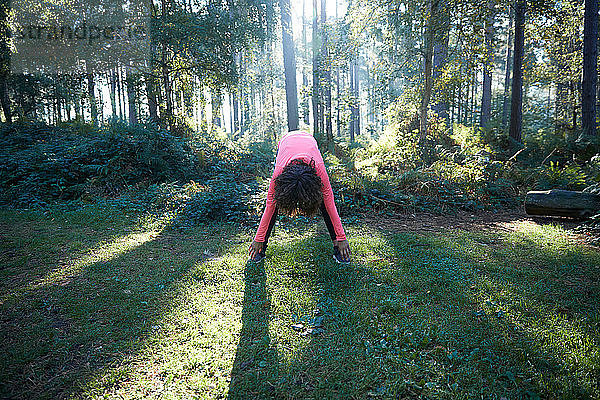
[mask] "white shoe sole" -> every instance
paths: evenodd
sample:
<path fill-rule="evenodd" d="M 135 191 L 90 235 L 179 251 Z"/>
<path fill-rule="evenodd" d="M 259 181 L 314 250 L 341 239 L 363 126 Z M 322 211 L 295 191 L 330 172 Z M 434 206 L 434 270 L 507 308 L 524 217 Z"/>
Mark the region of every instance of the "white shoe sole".
<path fill-rule="evenodd" d="M 351 260 L 345 261 L 340 261 L 334 256 L 336 255 L 332 255 L 333 259 L 339 264 L 350 264 L 351 262 Z"/>

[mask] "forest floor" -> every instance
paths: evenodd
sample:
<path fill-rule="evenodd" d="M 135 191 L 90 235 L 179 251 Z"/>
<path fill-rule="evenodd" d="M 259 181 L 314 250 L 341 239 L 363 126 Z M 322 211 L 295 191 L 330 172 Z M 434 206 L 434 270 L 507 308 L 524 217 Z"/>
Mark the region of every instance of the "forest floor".
<path fill-rule="evenodd" d="M 345 226 L 353 252 L 353 264 L 340 267 L 333 260 L 324 223 L 294 224 L 278 223 L 264 262 L 255 265 L 245 262 L 254 227 L 218 223 L 178 231 L 153 218 L 117 209 L 91 207 L 71 212 L 40 212 L 0 211 L 0 398 L 291 398 L 445 398 L 449 399 L 600 398 L 600 251 L 572 230 L 576 223 L 550 219 L 532 219 L 517 211 L 463 213 L 447 216 L 418 213 L 390 216 L 371 215 L 353 219 Z"/>

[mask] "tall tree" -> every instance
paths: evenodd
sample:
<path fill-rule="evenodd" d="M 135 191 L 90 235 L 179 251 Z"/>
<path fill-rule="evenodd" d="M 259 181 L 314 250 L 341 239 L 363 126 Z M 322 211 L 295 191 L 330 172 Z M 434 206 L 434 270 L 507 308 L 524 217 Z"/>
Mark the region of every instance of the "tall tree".
<path fill-rule="evenodd" d="M 239 104 L 239 82 L 231 89 L 232 103 L 232 107 L 231 111 L 233 115 L 232 122 L 232 132 L 234 139 L 238 139 L 240 134 L 239 127 L 240 127 Z M 237 52 L 235 55 L 235 62 L 238 72 L 241 67 L 241 53 Z"/>
<path fill-rule="evenodd" d="M 323 106 L 324 128 L 327 144 L 328 151 L 333 151 L 333 143 L 332 114 L 332 99 L 331 88 L 332 84 L 331 73 L 331 61 L 328 52 L 327 15 L 326 10 L 327 4 L 326 0 L 321 0 L 321 14 L 322 36 L 322 62 L 323 82 L 324 84 L 323 91 L 324 102 Z"/>
<path fill-rule="evenodd" d="M 441 4 L 439 12 L 439 23 L 436 31 L 433 52 L 433 78 L 434 82 L 439 81 L 441 77 L 447 62 L 450 27 L 450 20 L 449 5 L 445 2 Z M 439 84 L 436 96 L 436 101 L 432 105 L 432 109 L 438 116 L 444 120 L 447 126 L 449 125 L 448 107 L 447 94 L 443 84 Z"/>
<path fill-rule="evenodd" d="M 596 88 L 597 84 L 598 30 L 598 0 L 585 0 L 584 26 L 583 71 L 582 96 L 582 126 L 584 135 L 592 136 L 596 136 Z"/>
<path fill-rule="evenodd" d="M 322 131 L 319 130 L 320 112 L 320 73 L 319 69 L 320 63 L 318 35 L 319 37 L 318 28 L 318 5 L 317 0 L 313 0 L 313 18 L 312 41 L 313 58 L 312 62 L 313 70 L 312 104 L 313 106 L 313 129 L 314 135 L 318 141 L 321 137 Z"/>
<path fill-rule="evenodd" d="M 510 83 L 511 73 L 511 69 L 513 38 L 513 24 L 514 14 L 512 5 L 508 5 L 508 11 L 509 19 L 507 40 L 506 53 L 505 67 L 504 88 L 503 98 L 502 121 L 502 125 L 506 130 L 507 123 L 509 103 Z"/>
<path fill-rule="evenodd" d="M 353 118 L 355 126 L 355 132 L 356 136 L 360 136 L 361 132 L 360 107 L 360 90 L 359 81 L 360 83 L 359 76 L 359 66 L 358 62 L 359 60 L 358 55 L 354 65 L 354 100 L 354 118 Z"/>
<path fill-rule="evenodd" d="M 523 84 L 522 65 L 524 53 L 524 30 L 526 11 L 526 0 L 516 0 L 515 11 L 515 28 L 514 51 L 512 89 L 511 112 L 509 135 L 516 143 L 522 143 L 522 94 Z"/>
<path fill-rule="evenodd" d="M 351 59 L 349 69 L 349 80 L 351 95 L 351 104 L 350 109 L 351 113 L 350 122 L 350 141 L 354 142 L 356 136 L 360 136 L 360 104 L 359 89 L 358 66 L 358 57 L 354 58 L 356 59 Z"/>
<path fill-rule="evenodd" d="M 87 83 L 88 95 L 88 99 L 90 107 L 90 114 L 92 123 L 95 127 L 98 123 L 98 109 L 96 100 L 95 95 L 95 90 L 94 73 L 88 68 L 86 77 Z"/>
<path fill-rule="evenodd" d="M 424 140 L 427 133 L 427 114 L 430 101 L 433 84 L 432 73 L 433 65 L 433 52 L 438 14 L 440 0 L 428 0 L 428 11 L 425 19 L 426 23 L 423 52 L 423 68 L 424 84 L 421 97 L 421 102 L 419 111 L 420 127 L 420 141 Z"/>
<path fill-rule="evenodd" d="M 10 4 L 10 0 L 1 0 L 0 3 L 0 105 L 7 123 L 12 123 L 12 114 L 10 100 L 8 92 L 8 82 L 10 63 L 10 51 L 8 43 L 9 34 L 7 21 Z"/>
<path fill-rule="evenodd" d="M 136 75 L 133 74 L 130 68 L 127 68 L 126 73 L 127 73 L 126 80 L 127 91 L 129 120 L 130 124 L 137 124 L 138 121 L 136 103 Z"/>
<path fill-rule="evenodd" d="M 493 41 L 494 31 L 495 8 L 492 0 L 487 1 L 484 39 L 485 45 L 485 53 L 483 75 L 483 82 L 481 106 L 480 124 L 483 128 L 487 127 L 491 116 L 492 82 L 492 72 L 494 61 Z"/>
<path fill-rule="evenodd" d="M 283 54 L 285 79 L 285 83 L 287 110 L 287 122 L 289 131 L 297 130 L 299 126 L 298 106 L 296 76 L 296 66 L 294 46 L 291 23 L 291 8 L 289 0 L 280 0 L 282 28 Z"/>
<path fill-rule="evenodd" d="M 303 43 L 302 52 L 303 55 L 302 60 L 302 75 L 303 83 L 302 96 L 302 100 L 303 120 L 306 125 L 310 125 L 310 112 L 309 99 L 308 88 L 309 86 L 307 72 L 307 66 L 309 57 L 308 54 L 308 49 L 306 31 L 306 24 L 307 26 L 305 10 L 306 0 L 303 0 L 302 5 L 302 39 Z"/>
<path fill-rule="evenodd" d="M 355 115 L 354 106 L 354 71 L 355 73 L 354 66 L 354 61 L 351 59 L 349 62 L 348 72 L 348 76 L 349 86 L 351 96 L 350 111 L 350 118 L 349 127 L 350 141 L 353 142 L 355 138 L 355 126 L 354 119 Z"/>

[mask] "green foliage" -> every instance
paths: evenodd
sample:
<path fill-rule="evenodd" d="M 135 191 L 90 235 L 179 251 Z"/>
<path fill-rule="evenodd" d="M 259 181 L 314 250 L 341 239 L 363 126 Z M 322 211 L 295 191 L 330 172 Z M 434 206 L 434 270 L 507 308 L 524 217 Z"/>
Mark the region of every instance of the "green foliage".
<path fill-rule="evenodd" d="M 183 209 L 183 218 L 190 222 L 201 222 L 206 220 L 221 221 L 238 221 L 247 220 L 250 215 L 251 207 L 249 203 L 249 199 L 252 194 L 256 192 L 257 184 L 250 185 L 238 182 L 231 176 L 213 178 L 206 182 L 206 189 L 197 193 L 192 196 Z"/>
<path fill-rule="evenodd" d="M 550 161 L 549 165 L 541 167 L 537 178 L 536 187 L 539 189 L 555 189 L 576 190 L 580 190 L 584 188 L 588 182 L 587 175 L 578 165 L 571 163 L 560 166 L 558 162 Z"/>
<path fill-rule="evenodd" d="M 81 131 L 77 125 L 67 125 L 60 127 L 51 127 L 38 123 L 3 126 L 0 132 L 0 186 L 4 189 L 0 201 L 26 207 L 56 199 L 67 200 L 96 195 L 114 195 L 127 188 L 141 184 L 148 184 L 169 180 L 185 180 L 199 173 L 190 147 L 186 142 L 163 131 L 156 131 L 137 126 L 133 127 L 116 122 L 99 129 Z"/>
<path fill-rule="evenodd" d="M 419 147 L 418 122 L 409 112 L 411 105 L 399 100 L 389 111 L 391 122 L 384 134 L 364 149 L 358 149 L 352 154 L 355 159 L 353 177 L 335 178 L 345 190 L 340 189 L 344 198 L 352 194 L 352 200 L 343 202 L 350 204 L 350 208 L 371 207 L 374 203 L 376 208 L 399 207 L 415 207 L 427 209 L 448 210 L 460 208 L 471 210 L 486 207 L 514 204 L 517 192 L 503 163 L 495 160 L 492 148 L 486 143 L 485 136 L 473 128 L 455 124 L 451 132 L 440 118 L 431 118 L 428 134 Z"/>

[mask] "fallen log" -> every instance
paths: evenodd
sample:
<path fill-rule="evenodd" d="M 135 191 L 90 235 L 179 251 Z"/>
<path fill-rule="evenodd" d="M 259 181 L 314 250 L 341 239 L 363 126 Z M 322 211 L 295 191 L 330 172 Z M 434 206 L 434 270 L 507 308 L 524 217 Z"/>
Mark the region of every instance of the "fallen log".
<path fill-rule="evenodd" d="M 527 214 L 532 215 L 559 216 L 577 218 L 587 218 L 597 213 L 600 209 L 600 195 L 577 191 L 573 191 L 553 189 L 546 191 L 531 191 L 526 194 L 525 201 L 525 210 Z"/>

